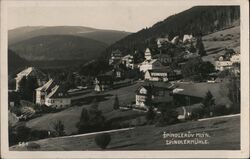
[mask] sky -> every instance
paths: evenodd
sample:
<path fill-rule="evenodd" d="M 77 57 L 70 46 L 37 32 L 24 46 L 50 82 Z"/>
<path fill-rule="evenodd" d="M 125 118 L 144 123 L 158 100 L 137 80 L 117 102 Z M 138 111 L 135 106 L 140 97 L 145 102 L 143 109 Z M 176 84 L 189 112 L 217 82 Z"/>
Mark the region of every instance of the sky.
<path fill-rule="evenodd" d="M 82 2 L 76 1 L 73 3 L 53 3 L 41 1 L 40 3 L 21 3 L 23 4 L 16 3 L 9 6 L 7 12 L 8 25 L 8 29 L 12 29 L 23 26 L 82 26 L 91 27 L 99 29 L 104 29 L 125 31 L 130 32 L 136 32 L 146 27 L 150 27 L 154 24 L 158 22 L 163 20 L 169 16 L 180 12 L 185 10 L 191 8 L 192 6 L 188 4 L 182 5 L 175 3 L 171 3 L 164 1 L 137 1 L 133 2 L 123 1 L 80 1 Z"/>

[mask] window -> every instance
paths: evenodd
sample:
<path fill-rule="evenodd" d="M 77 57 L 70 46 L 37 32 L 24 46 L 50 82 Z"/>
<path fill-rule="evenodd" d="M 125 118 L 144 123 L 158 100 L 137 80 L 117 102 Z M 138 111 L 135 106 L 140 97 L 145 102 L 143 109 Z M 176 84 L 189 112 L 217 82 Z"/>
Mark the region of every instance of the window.
<path fill-rule="evenodd" d="M 63 96 L 63 93 L 59 92 L 61 93 L 58 93 L 59 98 L 60 97 Z"/>

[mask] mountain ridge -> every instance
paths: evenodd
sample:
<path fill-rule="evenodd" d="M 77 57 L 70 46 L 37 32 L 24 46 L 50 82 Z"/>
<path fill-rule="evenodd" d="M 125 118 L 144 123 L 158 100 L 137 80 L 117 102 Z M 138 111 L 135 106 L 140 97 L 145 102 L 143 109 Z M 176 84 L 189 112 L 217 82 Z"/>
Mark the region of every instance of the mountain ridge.
<path fill-rule="evenodd" d="M 43 36 L 39 36 L 32 38 L 13 44 L 8 47 L 15 52 L 21 57 L 29 61 L 42 60 L 71 60 L 76 59 L 91 60 L 95 58 L 98 58 L 100 54 L 108 45 L 104 43 L 95 40 L 77 36 L 69 35 L 41 35 Z"/>
<path fill-rule="evenodd" d="M 96 40 L 107 43 L 107 44 L 111 44 L 124 37 L 129 34 L 131 34 L 129 32 L 113 30 L 99 29 L 89 27 L 81 26 L 22 26 L 24 27 L 20 27 L 12 29 L 8 31 L 8 41 L 10 45 L 27 39 L 43 35 L 72 35 L 76 36 L 85 37 L 95 40 Z M 104 38 L 105 40 L 95 38 L 95 37 L 92 38 L 90 34 L 86 35 L 87 36 L 83 35 L 86 33 L 90 33 L 101 34 L 98 38 L 103 36 L 102 34 L 106 32 L 106 38 Z M 107 42 L 108 37 L 112 35 L 114 32 L 116 35 L 116 37 L 110 38 Z"/>

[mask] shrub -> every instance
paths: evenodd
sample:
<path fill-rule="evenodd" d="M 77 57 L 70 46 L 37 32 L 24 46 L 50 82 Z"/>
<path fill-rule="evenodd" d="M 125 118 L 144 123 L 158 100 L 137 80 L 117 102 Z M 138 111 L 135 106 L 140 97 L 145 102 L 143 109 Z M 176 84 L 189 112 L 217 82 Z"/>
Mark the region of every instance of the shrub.
<path fill-rule="evenodd" d="M 146 114 L 146 118 L 148 122 L 148 123 L 152 123 L 155 118 L 156 115 L 153 107 L 151 106 L 149 106 L 149 108 Z"/>
<path fill-rule="evenodd" d="M 178 114 L 175 109 L 172 103 L 167 105 L 163 106 L 165 105 L 159 107 L 160 112 L 161 112 L 160 116 L 158 116 L 157 121 L 156 127 L 157 126 L 162 126 L 174 124 L 178 122 Z"/>
<path fill-rule="evenodd" d="M 100 110 L 98 110 L 98 103 L 96 102 L 93 104 L 92 104 L 89 110 L 83 108 L 81 115 L 80 120 L 76 125 L 79 133 L 85 133 L 99 131 L 103 130 L 105 126 L 105 118 Z"/>
<path fill-rule="evenodd" d="M 65 134 L 65 130 L 63 122 L 60 120 L 58 122 L 57 120 L 54 124 L 53 122 L 53 128 L 56 136 L 64 136 Z"/>
<path fill-rule="evenodd" d="M 99 134 L 95 137 L 95 141 L 96 145 L 103 149 L 107 149 L 105 148 L 107 147 L 111 140 L 111 138 L 110 134 L 105 133 L 103 134 Z"/>
<path fill-rule="evenodd" d="M 119 100 L 117 94 L 115 97 L 114 105 L 113 106 L 114 110 L 115 110 L 119 109 L 120 105 L 119 104 Z"/>

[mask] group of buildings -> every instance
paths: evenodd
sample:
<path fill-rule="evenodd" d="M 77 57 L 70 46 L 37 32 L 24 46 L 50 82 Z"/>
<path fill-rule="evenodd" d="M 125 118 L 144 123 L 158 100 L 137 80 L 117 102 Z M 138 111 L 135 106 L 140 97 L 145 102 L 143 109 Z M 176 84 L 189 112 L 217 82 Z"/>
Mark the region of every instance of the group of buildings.
<path fill-rule="evenodd" d="M 168 36 L 166 36 L 162 38 L 158 38 L 157 40 L 157 44 L 158 48 L 161 48 L 164 44 L 169 43 L 175 44 L 179 42 L 186 43 L 190 42 L 194 42 L 196 40 L 195 37 L 194 38 L 192 34 L 188 35 L 190 34 L 185 34 L 183 37 L 183 39 L 179 39 L 181 38 L 178 36 L 173 37 L 172 41 L 171 39 L 170 41 Z"/>
<path fill-rule="evenodd" d="M 233 68 L 233 64 L 239 64 L 240 62 L 240 54 L 239 52 L 235 52 L 237 53 L 230 54 L 226 56 L 227 55 L 223 55 L 219 57 L 217 61 L 215 61 L 215 69 L 221 71 L 229 69 L 232 69 Z"/>
<path fill-rule="evenodd" d="M 44 73 L 43 73 L 39 70 L 33 67 L 29 67 L 17 74 L 17 77 L 15 78 L 16 82 L 16 90 L 14 91 L 19 92 L 20 90 L 20 84 L 23 79 L 24 78 L 35 77 L 35 78 L 37 81 L 39 87 L 34 91 L 36 91 L 35 96 L 35 103 L 40 105 L 44 105 L 57 108 L 63 108 L 68 106 L 71 104 L 71 100 L 68 93 L 67 92 L 59 83 L 52 79 L 46 80 L 48 79 Z"/>

